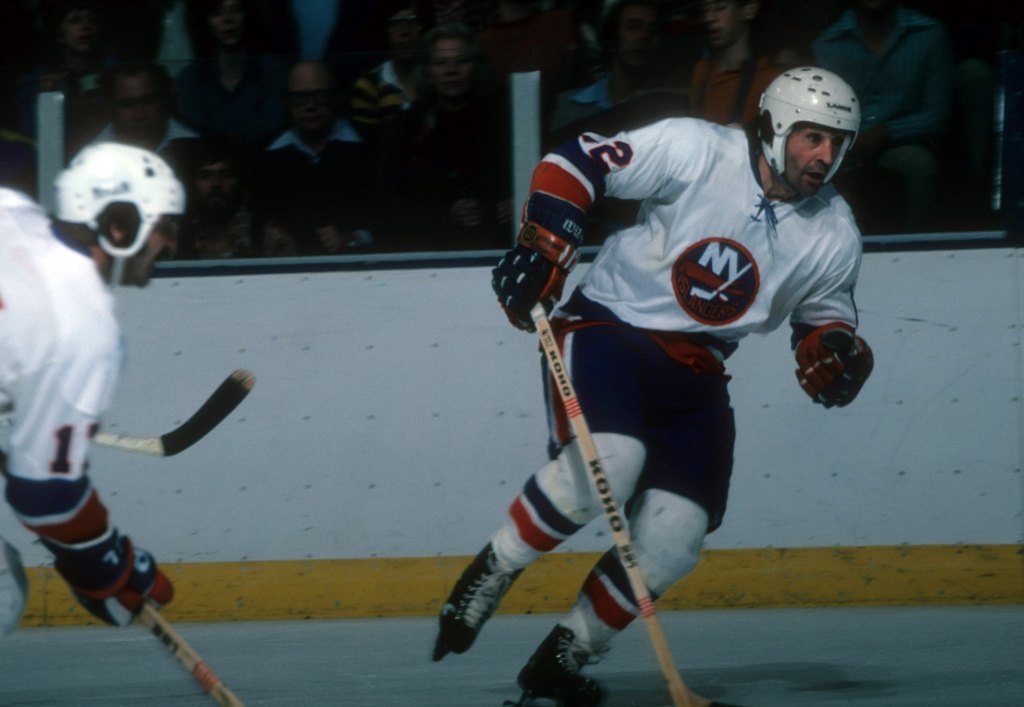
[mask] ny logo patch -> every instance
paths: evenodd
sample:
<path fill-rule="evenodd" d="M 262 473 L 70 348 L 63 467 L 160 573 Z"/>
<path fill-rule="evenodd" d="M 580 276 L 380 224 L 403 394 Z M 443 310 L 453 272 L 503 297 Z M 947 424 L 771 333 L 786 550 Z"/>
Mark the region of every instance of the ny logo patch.
<path fill-rule="evenodd" d="M 742 245 L 724 238 L 710 238 L 701 241 L 690 247 L 677 259 L 672 272 L 674 292 L 682 308 L 695 320 L 712 326 L 728 324 L 740 318 L 751 306 L 759 290 L 759 274 L 757 266 L 751 255 Z"/>

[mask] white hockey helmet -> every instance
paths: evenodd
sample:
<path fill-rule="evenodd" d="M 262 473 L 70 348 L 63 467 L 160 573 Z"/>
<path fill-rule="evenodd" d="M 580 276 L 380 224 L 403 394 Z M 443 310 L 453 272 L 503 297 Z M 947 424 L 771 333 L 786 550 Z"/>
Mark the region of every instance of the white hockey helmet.
<path fill-rule="evenodd" d="M 116 258 L 129 258 L 143 249 L 150 230 L 163 215 L 182 215 L 185 208 L 185 190 L 167 163 L 156 154 L 144 149 L 119 143 L 105 142 L 86 147 L 74 157 L 69 165 L 57 178 L 55 184 L 56 217 L 64 222 L 84 224 L 97 233 L 99 244 L 104 251 Z M 140 222 L 134 238 L 127 245 L 115 246 L 100 229 L 98 218 L 109 204 L 126 203 L 134 205 L 138 211 Z"/>
<path fill-rule="evenodd" d="M 861 120 L 860 104 L 852 88 L 835 73 L 816 67 L 801 67 L 785 71 L 767 87 L 761 97 L 759 110 L 760 118 L 759 128 L 763 151 L 770 167 L 777 175 L 785 171 L 785 150 L 786 142 L 795 124 L 805 122 L 849 132 L 823 181 L 827 183 L 832 178 L 855 139 Z"/>

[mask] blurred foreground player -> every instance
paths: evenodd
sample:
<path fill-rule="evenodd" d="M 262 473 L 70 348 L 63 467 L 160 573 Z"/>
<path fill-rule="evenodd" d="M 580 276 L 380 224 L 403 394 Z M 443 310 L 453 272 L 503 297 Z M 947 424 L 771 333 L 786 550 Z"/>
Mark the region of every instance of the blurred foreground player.
<path fill-rule="evenodd" d="M 535 171 L 518 242 L 493 271 L 493 286 L 510 321 L 520 329 L 533 329 L 530 311 L 537 302 L 554 305 L 576 256 L 588 207 L 603 195 L 644 200 L 637 223 L 609 238 L 574 293 L 554 311 L 552 324 L 615 497 L 626 505 L 637 561 L 652 597 L 658 597 L 695 567 L 704 536 L 722 524 L 732 466 L 735 431 L 723 363 L 746 334 L 770 332 L 790 319 L 801 387 L 824 407 L 845 406 L 855 398 L 872 369 L 872 351 L 856 333 L 857 315 L 853 294 L 861 258 L 860 235 L 848 206 L 829 183 L 857 134 L 861 114 L 855 94 L 840 77 L 816 67 L 790 70 L 770 84 L 761 98 L 758 123 L 747 132 L 694 119 L 670 119 L 608 138 L 587 133 L 548 154 Z M 459 579 L 442 610 L 433 660 L 466 651 L 521 571 L 602 513 L 557 395 L 546 378 L 555 459 L 533 475 L 511 505 L 509 517 Z M 584 582 L 576 604 L 545 639 L 518 675 L 523 703 L 546 697 L 568 707 L 598 705 L 603 691 L 579 671 L 640 613 L 615 549 L 603 556 Z"/>
<path fill-rule="evenodd" d="M 95 616 L 113 625 L 127 625 L 146 598 L 163 605 L 173 597 L 173 587 L 150 553 L 138 548 L 108 520 L 108 512 L 86 473 L 89 441 L 113 395 L 120 368 L 121 342 L 110 284 L 147 285 L 155 259 L 175 252 L 177 241 L 175 217 L 184 212 L 184 190 L 164 160 L 144 149 L 111 143 L 86 147 L 56 181 L 56 221 L 51 221 L 39 206 L 18 192 L 0 188 L 0 408 L 12 413 L 14 422 L 5 456 L 6 498 L 19 522 L 40 537 L 78 601 Z M 8 633 L 18 622 L 25 604 L 26 583 L 17 552 L 0 538 L 0 629 Z"/>

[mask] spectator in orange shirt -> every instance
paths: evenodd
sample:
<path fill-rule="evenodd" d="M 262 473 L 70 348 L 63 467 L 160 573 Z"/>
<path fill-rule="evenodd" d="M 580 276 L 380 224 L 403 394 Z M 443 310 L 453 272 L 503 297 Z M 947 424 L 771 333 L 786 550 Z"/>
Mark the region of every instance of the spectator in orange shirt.
<path fill-rule="evenodd" d="M 756 119 L 760 94 L 780 72 L 767 52 L 757 52 L 754 34 L 754 26 L 761 8 L 761 0 L 705 0 L 702 4 L 704 25 L 708 34 L 707 55 L 700 59 L 694 69 L 690 89 L 691 115 L 721 124 L 750 123 Z"/>

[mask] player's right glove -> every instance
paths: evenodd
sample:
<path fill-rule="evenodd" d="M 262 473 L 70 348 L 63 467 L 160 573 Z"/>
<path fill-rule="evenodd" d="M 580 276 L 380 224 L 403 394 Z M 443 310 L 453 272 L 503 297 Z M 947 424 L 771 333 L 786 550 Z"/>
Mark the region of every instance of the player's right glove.
<path fill-rule="evenodd" d="M 160 606 L 170 602 L 174 593 L 173 586 L 149 552 L 134 548 L 129 538 L 120 534 L 116 528 L 109 528 L 106 533 L 95 539 L 77 544 L 66 544 L 43 538 L 43 543 L 55 555 L 55 568 L 69 584 L 76 599 L 96 617 L 112 625 L 124 626 L 129 624 L 142 607 L 144 601 L 149 600 Z"/>
<path fill-rule="evenodd" d="M 528 221 L 519 232 L 516 246 L 507 252 L 492 273 L 492 287 L 509 321 L 518 328 L 528 331 L 535 329 L 529 312 L 540 301 L 549 309 L 561 296 L 567 275 L 578 260 L 578 252 L 575 246 L 536 223 Z"/>
<path fill-rule="evenodd" d="M 873 354 L 866 342 L 845 325 L 836 323 L 816 328 L 802 339 L 796 349 L 796 359 L 799 366 L 796 373 L 799 384 L 812 400 L 828 408 L 847 405 L 855 399 L 873 369 Z"/>

